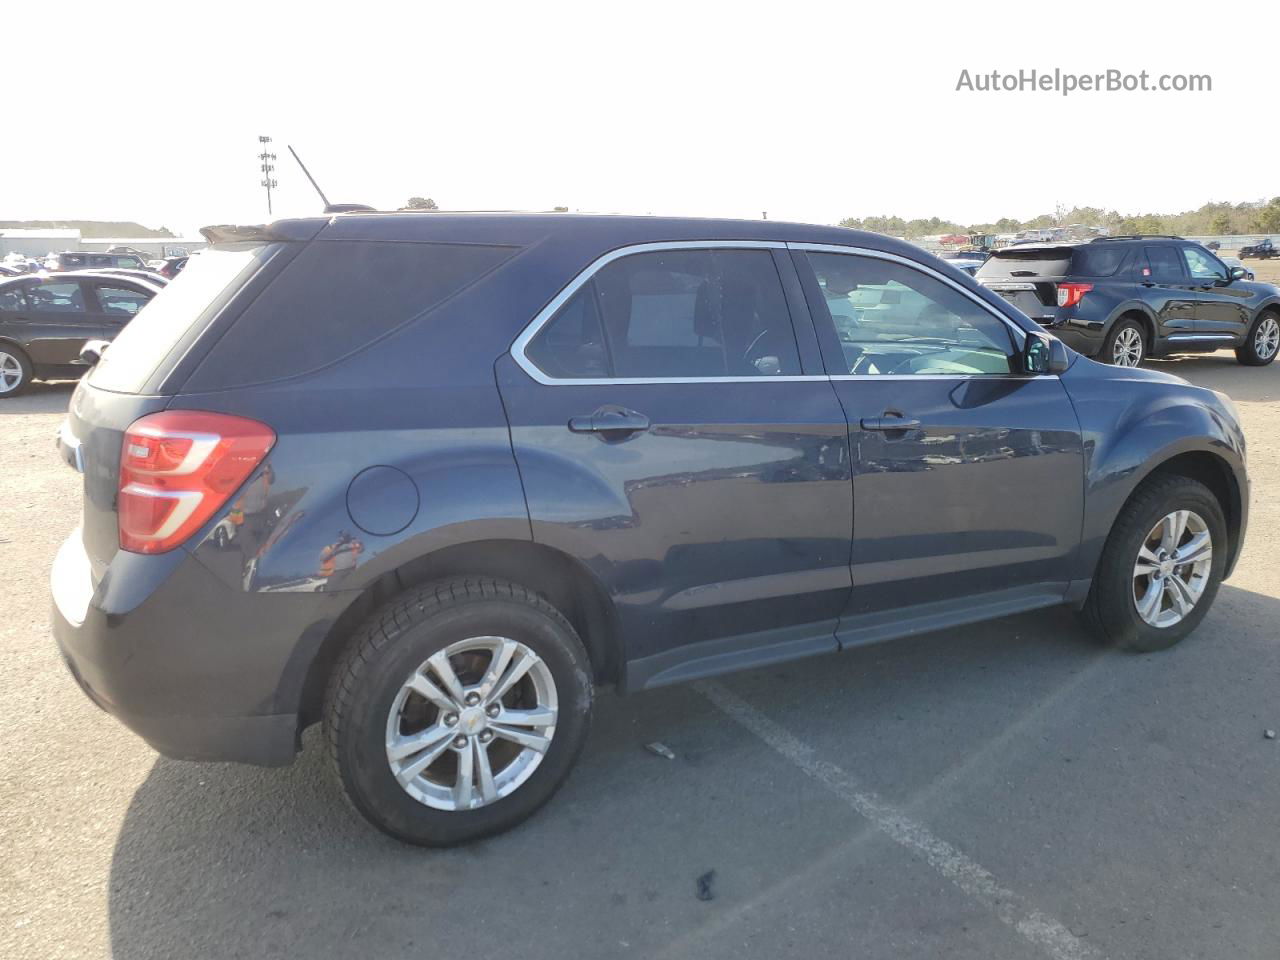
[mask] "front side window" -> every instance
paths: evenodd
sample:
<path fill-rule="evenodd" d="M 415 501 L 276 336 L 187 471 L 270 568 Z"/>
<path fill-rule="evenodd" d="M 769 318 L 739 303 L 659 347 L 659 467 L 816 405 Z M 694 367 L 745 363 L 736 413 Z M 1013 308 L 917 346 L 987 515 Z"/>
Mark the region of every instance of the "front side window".
<path fill-rule="evenodd" d="M 1182 250 L 1190 275 L 1195 280 L 1208 281 L 1227 280 L 1227 272 L 1223 265 L 1214 257 L 1204 249 L 1193 246 L 1184 246 Z"/>
<path fill-rule="evenodd" d="M 528 346 L 525 356 L 549 376 L 556 378 L 708 378 L 798 375 L 801 371 L 798 350 L 783 291 L 771 253 L 766 250 L 707 249 L 663 251 L 630 255 L 607 264 L 582 285 Z"/>
<path fill-rule="evenodd" d="M 860 375 L 972 375 L 1012 373 L 1013 342 L 1006 324 L 953 287 L 917 269 L 891 261 L 859 255 L 812 253 L 808 256 L 837 334 L 848 374 Z"/>
<path fill-rule="evenodd" d="M 131 318 L 149 302 L 150 298 L 147 294 L 129 288 L 100 285 L 96 288 L 98 299 L 104 313 L 111 316 L 118 317 Z"/>
<path fill-rule="evenodd" d="M 48 282 L 31 287 L 28 292 L 31 310 L 36 312 L 57 313 L 85 313 L 86 309 L 82 290 L 79 283 L 74 281 Z"/>

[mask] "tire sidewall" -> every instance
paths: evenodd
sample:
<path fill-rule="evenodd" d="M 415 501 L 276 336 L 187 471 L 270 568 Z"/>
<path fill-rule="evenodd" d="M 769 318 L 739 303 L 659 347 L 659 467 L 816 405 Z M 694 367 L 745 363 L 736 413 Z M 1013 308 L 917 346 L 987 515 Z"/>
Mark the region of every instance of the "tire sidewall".
<path fill-rule="evenodd" d="M 1280 321 L 1280 315 L 1273 310 L 1268 309 L 1261 312 L 1248 329 L 1245 341 L 1240 348 L 1243 353 L 1242 361 L 1251 366 L 1263 366 L 1271 364 L 1280 352 L 1280 348 L 1268 358 L 1261 358 L 1255 350 L 1255 337 L 1261 324 L 1267 317 Z"/>
<path fill-rule="evenodd" d="M 1141 365 L 1148 357 L 1148 346 L 1146 334 L 1141 324 L 1131 319 L 1125 319 L 1116 322 L 1103 343 L 1102 360 L 1109 365 L 1114 365 L 1114 349 L 1116 341 L 1123 330 L 1129 328 L 1135 329 L 1139 334 L 1141 345 L 1141 354 L 1137 366 Z"/>
<path fill-rule="evenodd" d="M 573 767 L 584 743 L 589 724 L 593 688 L 587 661 L 575 636 L 563 624 L 539 610 L 514 601 L 479 599 L 448 605 L 407 626 L 366 663 L 347 707 L 335 750 L 340 772 L 351 798 L 362 814 L 388 833 L 414 844 L 437 845 L 458 843 L 504 830 L 523 820 L 549 799 Z M 433 654 L 457 641 L 477 636 L 504 636 L 526 644 L 547 664 L 556 686 L 558 709 L 556 728 L 550 747 L 533 774 L 513 793 L 485 807 L 468 811 L 447 811 L 431 808 L 409 795 L 394 778 L 385 754 L 386 726 L 390 708 L 403 682 Z"/>
<path fill-rule="evenodd" d="M 17 386 L 5 392 L 0 392 L 0 401 L 17 396 L 26 391 L 33 379 L 33 367 L 29 359 L 22 350 L 8 343 L 0 343 L 0 353 L 4 353 L 14 357 L 17 361 L 22 373 L 22 378 Z"/>
<path fill-rule="evenodd" d="M 1227 528 L 1221 507 L 1211 492 L 1197 481 L 1187 480 L 1164 497 L 1142 504 L 1125 518 L 1108 543 L 1099 575 L 1105 578 L 1100 587 L 1099 614 L 1108 635 L 1122 647 L 1142 652 L 1161 650 L 1174 645 L 1197 628 L 1214 602 L 1224 572 L 1228 549 Z M 1180 509 L 1192 510 L 1204 520 L 1211 534 L 1213 553 L 1208 584 L 1193 610 L 1176 625 L 1160 629 L 1147 624 L 1138 613 L 1133 597 L 1133 568 L 1139 549 L 1147 534 L 1163 516 Z"/>

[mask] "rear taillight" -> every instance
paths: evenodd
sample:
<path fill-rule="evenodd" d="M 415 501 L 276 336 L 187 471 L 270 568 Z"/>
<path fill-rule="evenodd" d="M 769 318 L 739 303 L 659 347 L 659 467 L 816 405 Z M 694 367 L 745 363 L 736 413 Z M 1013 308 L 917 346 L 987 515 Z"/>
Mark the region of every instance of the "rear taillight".
<path fill-rule="evenodd" d="M 1087 283 L 1064 282 L 1057 285 L 1057 306 L 1062 307 L 1069 307 L 1078 304 L 1086 294 L 1093 289 L 1093 284 Z"/>
<path fill-rule="evenodd" d="M 230 415 L 192 411 L 167 411 L 142 417 L 127 429 L 123 441 L 117 505 L 120 549 L 147 554 L 161 553 L 177 547 L 205 524 L 263 460 L 277 439 L 275 433 L 263 423 Z"/>

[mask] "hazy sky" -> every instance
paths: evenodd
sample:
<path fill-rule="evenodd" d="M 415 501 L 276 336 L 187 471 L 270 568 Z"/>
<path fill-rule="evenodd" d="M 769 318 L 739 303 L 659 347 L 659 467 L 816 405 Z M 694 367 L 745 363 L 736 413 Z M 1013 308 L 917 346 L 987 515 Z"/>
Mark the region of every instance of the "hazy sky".
<path fill-rule="evenodd" d="M 257 134 L 271 134 L 278 155 L 275 216 L 315 214 L 320 204 L 284 147 L 292 142 L 332 200 L 395 208 L 412 195 L 431 196 L 445 209 L 538 209 L 754 217 L 825 222 L 882 213 L 972 221 L 1033 216 L 1063 202 L 1156 213 L 1280 194 L 1280 140 L 1274 43 L 1280 16 L 1278 4 L 954 2 L 616 3 L 319 3 L 79 4 L 65 0 L 55 5 L 6 3 L 0 22 L 4 42 L 5 132 L 0 138 L 0 219 L 130 219 L 183 231 L 211 222 L 261 222 L 267 215 L 257 164 Z M 1055 68 L 1080 73 L 1108 70 L 1211 74 L 1212 93 L 957 93 L 959 74 Z"/>

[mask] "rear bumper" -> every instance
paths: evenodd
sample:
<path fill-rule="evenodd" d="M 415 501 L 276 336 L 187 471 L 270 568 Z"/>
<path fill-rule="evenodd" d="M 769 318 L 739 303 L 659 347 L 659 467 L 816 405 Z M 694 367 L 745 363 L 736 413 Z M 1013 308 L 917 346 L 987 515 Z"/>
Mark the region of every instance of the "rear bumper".
<path fill-rule="evenodd" d="M 299 699 L 306 671 L 331 618 L 315 616 L 317 607 L 331 607 L 335 597 L 256 594 L 229 589 L 182 549 L 152 558 L 120 552 L 95 585 L 78 529 L 60 548 L 52 570 L 52 633 L 71 673 L 88 697 L 166 756 L 177 759 L 280 765 L 290 763 L 297 750 Z"/>

